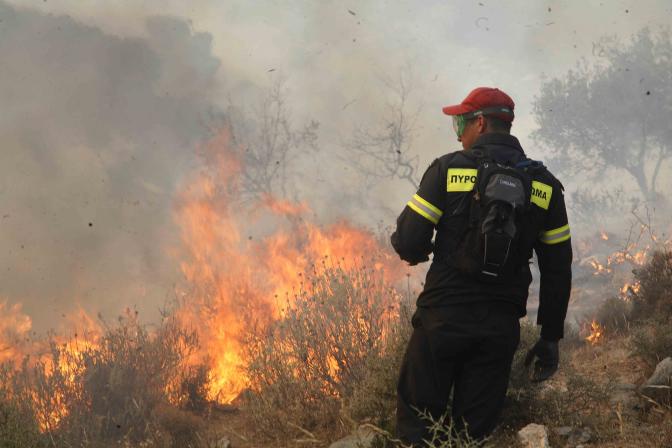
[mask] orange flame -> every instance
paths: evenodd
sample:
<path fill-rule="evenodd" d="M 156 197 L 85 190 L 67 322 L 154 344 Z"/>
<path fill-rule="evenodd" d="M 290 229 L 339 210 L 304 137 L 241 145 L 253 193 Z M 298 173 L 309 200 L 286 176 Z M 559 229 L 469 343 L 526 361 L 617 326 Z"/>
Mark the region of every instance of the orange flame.
<path fill-rule="evenodd" d="M 307 290 L 306 274 L 337 266 L 347 270 L 367 264 L 381 273 L 386 282 L 394 282 L 403 278 L 406 270 L 396 255 L 378 241 L 373 233 L 343 221 L 321 226 L 315 222 L 313 213 L 307 204 L 281 200 L 267 194 L 257 200 L 241 199 L 240 175 L 243 166 L 229 142 L 229 135 L 224 131 L 202 148 L 204 167 L 186 182 L 177 197 L 174 217 L 181 230 L 180 246 L 169 251 L 177 258 L 185 281 L 177 290 L 177 306 L 173 315 L 181 324 L 196 331 L 199 335 L 200 351 L 185 361 L 188 365 L 205 364 L 208 368 L 209 399 L 225 403 L 233 401 L 247 385 L 243 345 L 250 332 L 263 330 L 274 320 L 280 318 L 299 290 Z M 98 347 L 103 331 L 81 308 L 66 321 L 75 332 L 68 337 L 54 336 L 52 340 L 63 351 L 56 365 L 50 364 L 47 341 L 28 341 L 32 325 L 30 318 L 21 312 L 21 307 L 0 302 L 0 362 L 9 360 L 17 363 L 28 353 L 36 354 L 33 362 L 43 362 L 46 375 L 58 373 L 72 383 L 82 372 L 77 371 L 83 364 L 76 361 L 87 351 Z M 65 396 L 42 397 L 33 392 L 32 400 L 45 402 L 36 404 L 38 422 L 43 430 L 53 430 L 68 414 Z M 328 360 L 334 374 L 339 367 Z M 71 383 L 74 391 L 79 386 Z"/>
<path fill-rule="evenodd" d="M 17 364 L 25 354 L 25 346 L 29 341 L 29 337 L 32 326 L 32 321 L 27 315 L 23 314 L 21 304 L 8 305 L 7 301 L 0 301 L 0 364 L 6 362 L 12 362 Z"/>
<path fill-rule="evenodd" d="M 593 319 L 591 323 L 591 331 L 590 335 L 585 339 L 593 345 L 597 344 L 604 336 L 604 331 L 601 325 L 597 321 Z"/>
<path fill-rule="evenodd" d="M 624 300 L 629 300 L 639 292 L 641 285 L 638 281 L 632 283 L 626 282 L 620 290 L 620 297 Z"/>
<path fill-rule="evenodd" d="M 210 368 L 210 398 L 229 403 L 246 387 L 242 344 L 251 331 L 264 329 L 272 321 L 282 316 L 284 308 L 292 303 L 295 291 L 308 286 L 303 284 L 306 273 L 318 271 L 324 267 L 337 266 L 347 270 L 366 262 L 382 273 L 388 282 L 402 279 L 404 269 L 398 257 L 380 245 L 373 234 L 344 221 L 321 226 L 311 221 L 312 212 L 307 204 L 274 199 L 271 195 L 265 195 L 259 200 L 240 201 L 239 173 L 243 167 L 231 146 L 227 133 L 222 133 L 204 148 L 207 167 L 188 183 L 181 193 L 175 217 L 182 229 L 183 253 L 181 267 L 188 286 L 181 294 L 182 301 L 178 314 L 183 322 L 196 328 L 203 348 L 192 362 L 207 362 Z"/>
<path fill-rule="evenodd" d="M 597 276 L 599 275 L 608 274 L 612 272 L 612 270 L 607 264 L 606 266 L 601 263 L 597 260 L 593 258 L 590 262 L 590 263 L 594 270 L 593 275 Z"/>

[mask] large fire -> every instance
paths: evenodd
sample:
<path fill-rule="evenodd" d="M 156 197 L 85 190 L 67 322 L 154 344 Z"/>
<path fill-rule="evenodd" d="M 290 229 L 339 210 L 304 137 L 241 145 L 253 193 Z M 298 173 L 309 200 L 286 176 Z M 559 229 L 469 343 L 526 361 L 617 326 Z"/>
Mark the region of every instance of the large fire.
<path fill-rule="evenodd" d="M 205 168 L 189 181 L 180 195 L 176 209 L 176 218 L 181 227 L 184 246 L 181 265 L 188 286 L 180 294 L 182 302 L 178 313 L 183 322 L 197 328 L 203 349 L 194 361 L 210 363 L 210 398 L 224 403 L 233 400 L 246 385 L 242 347 L 244 335 L 254 328 L 262 328 L 281 316 L 285 307 L 291 304 L 295 291 L 309 286 L 302 283 L 306 273 L 329 266 L 347 269 L 369 262 L 389 281 L 394 282 L 402 277 L 404 269 L 398 258 L 380 244 L 373 234 L 342 221 L 322 226 L 310 221 L 311 211 L 307 204 L 278 200 L 269 195 L 253 200 L 242 200 L 239 179 L 243 168 L 225 132 L 204 147 L 204 159 L 208 162 Z"/>
<path fill-rule="evenodd" d="M 224 403 L 232 402 L 247 385 L 242 348 L 247 333 L 264 328 L 280 317 L 295 297 L 295 292 L 309 288 L 304 282 L 307 273 L 319 273 L 320 269 L 339 267 L 346 270 L 365 264 L 381 273 L 386 281 L 394 282 L 403 278 L 406 270 L 400 260 L 371 233 L 344 220 L 323 225 L 314 222 L 312 211 L 307 204 L 280 200 L 268 194 L 262 197 L 245 197 L 240 188 L 240 176 L 244 167 L 229 141 L 228 134 L 224 132 L 203 147 L 203 166 L 186 181 L 177 195 L 174 217 L 181 231 L 181 246 L 168 249 L 179 264 L 185 280 L 177 289 L 177 304 L 171 311 L 181 324 L 198 332 L 200 349 L 186 364 L 205 364 L 209 368 L 208 379 L 209 399 Z M 43 362 L 47 374 L 55 372 L 67 379 L 75 377 L 78 353 L 95 347 L 104 330 L 88 315 L 80 309 L 66 320 L 72 324 L 68 336 L 53 336 L 49 342 L 58 344 L 63 354 L 56 365 L 49 364 L 49 343 L 46 339 L 31 340 L 32 323 L 30 318 L 21 312 L 21 307 L 0 302 L 0 362 L 10 361 L 17 365 L 29 354 L 33 363 Z M 68 412 L 60 397 L 52 396 L 49 403 L 36 403 L 36 408 L 45 410 L 37 417 L 43 430 L 53 430 Z"/>
<path fill-rule="evenodd" d="M 17 367 L 26 362 L 32 367 L 41 366 L 47 377 L 57 374 L 69 388 L 75 389 L 79 386 L 74 383 L 83 365 L 77 359 L 83 351 L 96 347 L 102 332 L 101 327 L 81 308 L 66 317 L 65 321 L 71 333 L 67 334 L 53 335 L 48 338 L 33 338 L 32 320 L 22 312 L 20 304 L 8 306 L 6 302 L 0 302 L 0 364 L 7 363 Z M 33 390 L 29 397 L 35 402 L 36 418 L 41 429 L 46 431 L 54 429 L 68 412 L 64 402 L 63 391 L 56 391 L 51 395 L 40 394 Z M 60 356 L 56 357 L 49 356 L 54 344 L 58 347 Z"/>
<path fill-rule="evenodd" d="M 404 277 L 406 269 L 396 256 L 370 232 L 343 220 L 326 224 L 317 223 L 308 204 L 277 199 L 270 194 L 261 197 L 245 195 L 240 182 L 244 166 L 225 131 L 202 148 L 204 166 L 185 181 L 176 198 L 174 216 L 181 232 L 181 245 L 169 249 L 180 266 L 185 281 L 177 288 L 177 303 L 172 312 L 181 325 L 196 330 L 201 348 L 185 363 L 208 366 L 208 398 L 225 404 L 233 401 L 247 385 L 243 346 L 249 332 L 262 330 L 283 315 L 294 299 L 297 291 L 309 289 L 308 275 L 330 267 L 339 267 L 347 270 L 365 265 L 381 273 L 387 283 L 393 284 Z M 44 354 L 48 349 L 45 341 L 31 340 L 32 323 L 19 306 L 0 302 L 0 363 L 9 361 L 18 365 L 27 354 Z M 77 354 L 96 347 L 103 332 L 99 324 L 81 309 L 69 318 L 75 333 L 53 338 L 67 356 L 60 358 L 57 365 L 46 365 L 47 370 L 58 371 L 66 378 L 74 378 Z M 615 266 L 624 263 L 639 266 L 645 262 L 648 248 L 637 250 L 633 246 L 609 255 L 601 262 L 595 255 L 587 258 L 596 275 L 611 274 Z M 38 420 L 44 429 L 54 428 L 67 412 L 56 395 L 53 406 Z M 603 337 L 603 329 L 593 320 L 587 341 L 595 344 Z M 638 284 L 626 284 L 620 292 L 625 297 L 637 292 Z M 602 231 L 598 239 L 609 242 L 609 236 Z"/>

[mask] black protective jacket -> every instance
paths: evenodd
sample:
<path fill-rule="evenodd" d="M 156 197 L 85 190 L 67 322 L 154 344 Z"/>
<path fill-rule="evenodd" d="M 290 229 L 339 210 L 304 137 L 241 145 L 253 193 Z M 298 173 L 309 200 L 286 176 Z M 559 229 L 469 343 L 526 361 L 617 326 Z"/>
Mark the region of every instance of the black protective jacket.
<path fill-rule="evenodd" d="M 429 260 L 429 253 L 434 254 L 424 287 L 417 301 L 418 307 L 431 307 L 478 301 L 503 301 L 517 306 L 521 317 L 525 315 L 529 286 L 532 279 L 529 263 L 523 263 L 516 273 L 495 283 L 486 283 L 461 273 L 452 265 L 451 260 L 467 218 L 469 208 L 463 206 L 474 185 L 477 163 L 468 151 L 457 151 L 435 159 L 424 174 L 418 191 L 408 203 L 397 220 L 397 228 L 391 238 L 393 246 L 402 259 L 414 264 Z M 537 256 L 540 273 L 540 303 L 537 322 L 542 326 L 542 338 L 553 340 L 561 339 L 571 288 L 572 248 L 562 185 L 547 169 L 541 169 L 533 174 L 533 185 L 530 211 L 520 232 L 519 250 L 524 260 L 531 260 L 533 249 Z M 527 158 L 516 137 L 507 134 L 489 133 L 479 137 L 472 148 L 480 150 L 499 163 L 513 165 Z M 432 240 L 436 229 L 436 239 Z"/>

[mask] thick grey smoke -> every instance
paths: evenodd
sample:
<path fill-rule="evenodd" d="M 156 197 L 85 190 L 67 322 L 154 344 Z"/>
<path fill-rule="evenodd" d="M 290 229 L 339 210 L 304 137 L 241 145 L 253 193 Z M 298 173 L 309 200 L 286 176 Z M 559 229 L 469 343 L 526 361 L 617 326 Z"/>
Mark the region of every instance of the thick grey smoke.
<path fill-rule="evenodd" d="M 0 3 L 0 168 L 1 215 L 0 297 L 21 302 L 40 327 L 57 325 L 52 319 L 76 304 L 114 316 L 123 304 L 137 304 L 140 310 L 155 311 L 179 276 L 165 249 L 176 243 L 176 232 L 170 215 L 174 189 L 182 173 L 193 164 L 194 147 L 223 119 L 220 111 L 208 98 L 220 63 L 212 54 L 209 34 L 193 32 L 184 20 L 168 18 L 151 18 L 146 21 L 147 38 L 119 38 L 64 16 L 53 16 Z"/>
<path fill-rule="evenodd" d="M 437 156 L 460 148 L 440 106 L 459 101 L 476 85 L 495 85 L 510 93 L 517 103 L 514 131 L 533 158 L 545 159 L 544 148 L 535 147 L 529 136 L 536 126 L 531 105 L 545 78 L 560 77 L 582 60 L 599 64 L 599 49 L 593 44 L 606 34 L 626 39 L 643 27 L 669 23 L 669 0 L 591 2 L 465 1 L 428 0 L 423 2 L 374 0 L 353 3 L 295 0 L 283 2 L 211 1 L 82 2 L 78 0 L 32 2 L 29 10 L 21 0 L 0 0 L 0 245 L 0 298 L 21 303 L 41 328 L 58 324 L 51 319 L 78 303 L 111 316 L 124 304 L 137 304 L 145 316 L 157 308 L 181 276 L 167 249 L 179 243 L 171 214 L 175 190 L 182 176 L 198 165 L 193 149 L 221 124 L 230 98 L 234 105 L 252 112 L 259 106 L 260 90 L 271 86 L 279 73 L 288 79 L 286 102 L 295 130 L 312 120 L 320 121 L 318 151 L 306 150 L 297 157 L 291 171 L 295 197 L 310 202 L 320 222 L 345 217 L 369 224 L 391 225 L 413 190 L 409 183 L 396 180 L 372 182 L 371 188 L 344 163 L 342 142 L 351 136 L 356 125 L 375 130 L 395 98 L 382 79 L 394 80 L 404 66 L 413 68 L 414 82 L 408 110 L 419 110 L 412 149 L 421 172 Z M 582 186 L 578 180 L 562 178 L 569 190 Z M 572 234 L 591 233 L 596 229 L 575 228 Z M 257 123 L 245 120 L 251 130 Z"/>

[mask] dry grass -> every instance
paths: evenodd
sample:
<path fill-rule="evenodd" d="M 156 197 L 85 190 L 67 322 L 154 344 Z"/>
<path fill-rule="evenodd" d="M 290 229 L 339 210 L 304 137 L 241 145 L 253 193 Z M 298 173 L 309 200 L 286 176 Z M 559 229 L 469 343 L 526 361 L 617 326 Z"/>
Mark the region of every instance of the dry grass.
<path fill-rule="evenodd" d="M 192 332 L 179 327 L 169 318 L 150 332 L 130 314 L 107 328 L 104 337 L 94 346 L 83 346 L 75 352 L 54 341 L 47 356 L 38 361 L 28 360 L 18 368 L 0 370 L 0 446 L 144 447 L 212 447 L 216 439 L 226 434 L 236 447 L 328 446 L 329 442 L 363 424 L 383 434 L 375 443 L 376 448 L 402 447 L 392 438 L 398 367 L 411 329 L 408 308 L 402 307 L 400 294 L 386 285 L 377 271 L 364 267 L 349 271 L 325 265 L 307 278 L 280 320 L 263 332 L 249 334 L 247 346 L 251 387 L 244 395 L 244 408 L 240 414 L 221 415 L 207 421 L 197 413 L 205 409 L 207 371 L 203 366 L 187 367 L 184 362 L 199 343 Z M 525 320 L 521 325 L 521 344 L 515 356 L 502 424 L 486 446 L 518 446 L 516 431 L 531 422 L 549 426 L 551 446 L 564 446 L 566 441 L 551 430 L 560 426 L 588 427 L 593 435 L 590 447 L 649 447 L 672 446 L 672 409 L 662 403 L 653 403 L 632 392 L 628 402 L 615 400 L 622 385 L 642 385 L 659 359 L 672 354 L 672 285 L 671 254 L 654 255 L 650 264 L 635 273 L 642 286 L 630 305 L 610 299 L 597 311 L 596 318 L 607 329 L 605 338 L 593 346 L 568 327 L 561 345 L 561 362 L 558 374 L 543 384 L 532 383 L 522 363 L 526 352 L 539 338 L 537 326 Z M 435 436 L 426 448 L 473 447 L 475 443 L 453 435 L 449 420 L 427 421 Z M 49 368 L 64 363 L 72 367 L 67 370 Z M 38 431 L 38 421 L 46 430 Z"/>
<path fill-rule="evenodd" d="M 516 430 L 532 422 L 546 424 L 550 429 L 561 426 L 588 427 L 593 433 L 592 447 L 651 447 L 672 446 L 672 410 L 663 403 L 652 403 L 637 393 L 636 387 L 646 380 L 659 360 L 672 354 L 672 288 L 672 274 L 670 253 L 656 253 L 650 263 L 635 273 L 642 287 L 630 303 L 615 299 L 606 300 L 596 312 L 596 319 L 605 329 L 605 335 L 595 346 L 575 336 L 561 343 L 561 362 L 559 372 L 549 381 L 540 385 L 529 382 L 520 362 L 526 348 L 536 339 L 535 331 L 522 324 L 521 346 L 515 358 L 508 405 L 504 412 L 503 425 L 493 439 L 494 446 L 516 446 Z M 567 442 L 551 430 L 550 441 L 552 446 L 562 446 Z"/>
<path fill-rule="evenodd" d="M 613 299 L 604 303 L 597 314 L 597 319 L 606 329 L 606 335 L 598 345 L 588 344 L 575 327 L 567 327 L 561 346 L 561 362 L 559 371 L 551 380 L 540 384 L 530 382 L 528 370 L 523 366 L 524 355 L 539 337 L 538 327 L 527 320 L 521 321 L 521 344 L 515 356 L 506 407 L 502 417 L 502 424 L 487 445 L 492 447 L 517 446 L 517 431 L 531 422 L 545 424 L 549 429 L 551 446 L 563 446 L 567 442 L 552 429 L 564 426 L 590 429 L 592 435 L 591 446 L 601 447 L 642 446 L 672 446 L 672 415 L 667 407 L 648 403 L 634 392 L 632 397 L 636 404 L 630 408 L 613 400 L 622 385 L 640 385 L 652 371 L 652 363 L 670 350 L 665 344 L 668 325 L 652 325 L 648 320 L 636 319 L 632 316 L 633 305 Z M 344 412 L 358 422 L 374 423 L 381 433 L 387 435 L 376 442 L 376 447 L 402 446 L 392 438 L 395 388 L 398 363 L 404 348 L 406 333 L 401 344 L 391 346 L 386 356 L 379 352 L 362 365 L 369 374 L 369 380 L 358 381 L 350 397 L 335 396 L 333 414 L 340 422 L 336 426 L 344 427 Z M 640 307 L 640 316 L 663 311 L 669 296 L 660 295 L 650 302 L 644 297 L 645 305 Z M 427 422 L 445 435 L 450 423 L 446 422 Z M 302 319 L 324 319 L 324 313 L 315 314 L 307 313 L 302 315 Z M 463 440 L 451 439 L 446 446 L 470 446 Z M 649 270 L 648 274 L 665 283 L 665 278 Z M 638 335 L 641 331 L 655 336 L 645 340 Z M 427 445 L 428 448 L 443 446 L 436 440 Z M 336 402 L 342 402 L 337 417 Z M 362 401 L 358 400 L 359 395 L 367 398 Z M 386 363 L 392 363 L 394 368 L 388 367 Z"/>

